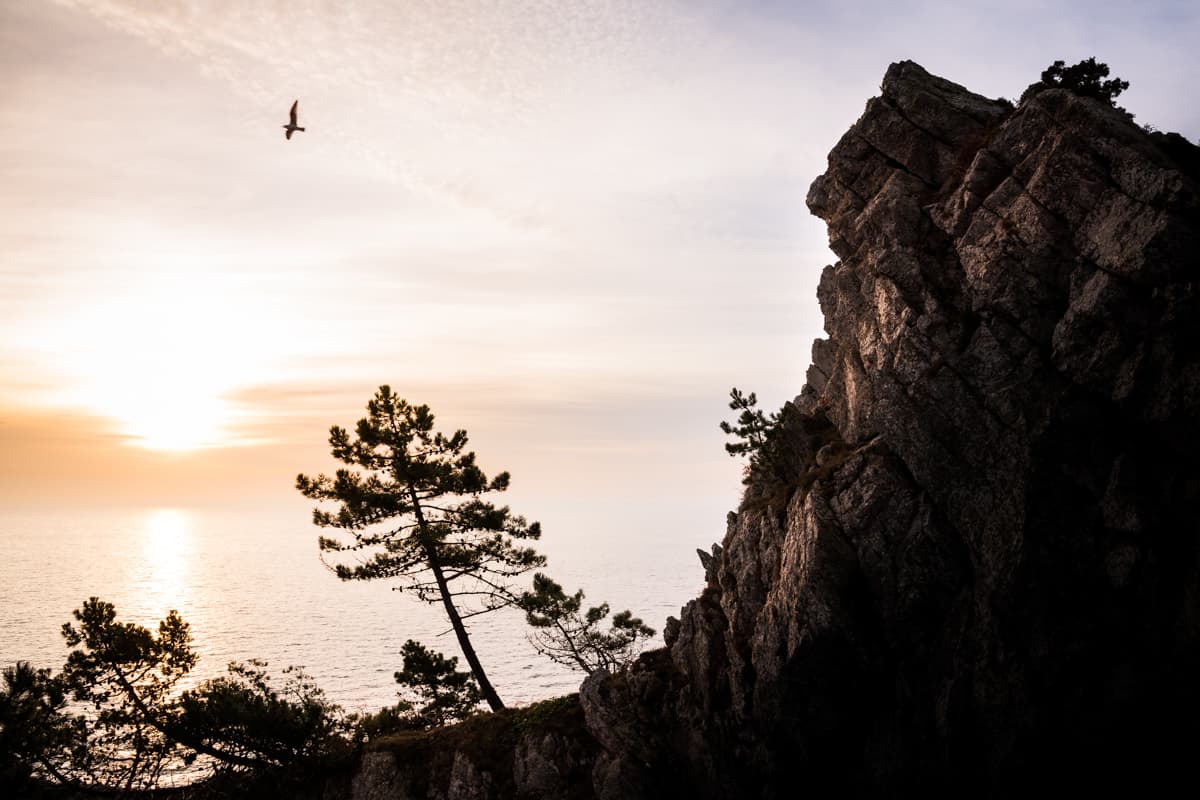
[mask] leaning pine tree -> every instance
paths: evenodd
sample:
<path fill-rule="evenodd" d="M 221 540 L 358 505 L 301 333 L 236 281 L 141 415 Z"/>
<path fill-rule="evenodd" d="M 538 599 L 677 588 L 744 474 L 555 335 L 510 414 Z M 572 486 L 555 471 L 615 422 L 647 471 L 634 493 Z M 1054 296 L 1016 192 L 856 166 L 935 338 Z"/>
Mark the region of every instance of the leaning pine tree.
<path fill-rule="evenodd" d="M 354 468 L 339 469 L 333 477 L 298 475 L 297 488 L 309 499 L 338 502 L 337 512 L 313 510 L 314 525 L 347 531 L 349 539 L 319 538 L 319 546 L 323 553 L 363 553 L 355 565 L 335 564 L 333 569 L 342 580 L 391 579 L 426 603 L 441 603 L 482 695 L 493 711 L 505 707 L 488 679 L 471 642 L 464 620 L 514 603 L 510 580 L 545 563 L 545 558 L 514 540 L 537 540 L 541 526 L 483 499 L 484 494 L 506 490 L 510 477 L 506 471 L 489 480 L 477 465 L 474 452 L 463 452 L 468 440 L 462 429 L 449 436 L 433 431 L 434 417 L 427 405 L 413 406 L 384 385 L 367 405 L 368 416 L 358 421 L 353 437 L 342 427 L 332 426 L 329 439 L 334 458 Z"/>

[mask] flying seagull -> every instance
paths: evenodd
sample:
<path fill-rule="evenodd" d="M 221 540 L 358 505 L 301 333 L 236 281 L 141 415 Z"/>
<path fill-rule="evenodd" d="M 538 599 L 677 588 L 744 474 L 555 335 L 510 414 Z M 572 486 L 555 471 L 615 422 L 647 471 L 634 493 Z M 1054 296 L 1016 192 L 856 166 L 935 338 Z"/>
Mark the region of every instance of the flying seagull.
<path fill-rule="evenodd" d="M 290 118 L 289 123 L 281 126 L 285 129 L 285 137 L 289 141 L 294 131 L 305 131 L 305 128 L 297 125 L 297 116 L 298 98 L 291 107 L 290 112 Z"/>

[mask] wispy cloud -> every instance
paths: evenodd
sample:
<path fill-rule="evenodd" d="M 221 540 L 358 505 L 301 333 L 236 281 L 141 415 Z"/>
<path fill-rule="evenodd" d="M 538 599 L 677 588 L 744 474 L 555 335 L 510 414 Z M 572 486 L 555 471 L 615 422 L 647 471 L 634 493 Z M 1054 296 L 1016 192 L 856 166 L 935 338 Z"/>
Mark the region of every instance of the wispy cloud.
<path fill-rule="evenodd" d="M 690 191 L 700 182 L 759 172 L 768 163 L 778 174 L 787 167 L 797 127 L 802 127 L 805 85 L 790 86 L 795 109 L 774 120 L 763 119 L 764 110 L 785 108 L 764 96 L 764 76 L 686 6 L 659 0 L 549 3 L 532 0 L 347 4 L 346 13 L 329 14 L 323 3 L 248 3 L 221 14 L 203 14 L 191 3 L 76 2 L 70 4 L 89 11 L 112 26 L 197 62 L 270 115 L 286 97 L 301 94 L 312 130 L 329 146 L 351 152 L 416 191 L 433 191 L 517 225 L 572 226 L 573 235 L 599 217 L 619 219 L 625 202 L 658 201 L 673 190 Z M 793 56 L 789 74 L 794 77 L 802 60 Z"/>

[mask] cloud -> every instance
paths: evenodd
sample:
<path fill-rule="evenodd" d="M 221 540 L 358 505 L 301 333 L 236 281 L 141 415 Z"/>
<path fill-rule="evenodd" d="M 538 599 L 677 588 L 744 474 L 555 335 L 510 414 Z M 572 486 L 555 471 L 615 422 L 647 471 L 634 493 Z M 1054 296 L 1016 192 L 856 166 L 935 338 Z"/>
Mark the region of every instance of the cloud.
<path fill-rule="evenodd" d="M 768 96 L 764 75 L 706 26 L 710 21 L 679 4 L 659 0 L 547 3 L 534 0 L 491 3 L 467 1 L 348 4 L 345 13 L 330 14 L 323 4 L 296 2 L 234 5 L 220 15 L 203 13 L 191 3 L 79 2 L 69 3 L 165 51 L 192 59 L 255 103 L 272 121 L 282 100 L 300 95 L 302 112 L 313 133 L 418 192 L 432 192 L 469 209 L 480 209 L 515 226 L 567 228 L 574 237 L 601 217 L 619 216 L 627 197 L 653 203 L 674 191 L 688 191 L 700 181 L 788 168 L 789 145 L 796 133 L 777 122 L 803 123 L 799 108 L 782 119 L 764 119 L 764 111 L 783 108 Z M 789 90 L 803 107 L 805 87 L 793 83 Z M 790 57 L 792 78 L 801 60 Z"/>

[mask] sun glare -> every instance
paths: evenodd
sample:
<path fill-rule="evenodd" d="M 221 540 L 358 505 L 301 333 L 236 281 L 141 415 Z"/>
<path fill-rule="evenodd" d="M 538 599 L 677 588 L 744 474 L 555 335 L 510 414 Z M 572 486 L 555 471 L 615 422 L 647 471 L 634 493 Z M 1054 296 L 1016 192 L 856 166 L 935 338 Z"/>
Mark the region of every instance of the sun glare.
<path fill-rule="evenodd" d="M 147 449 L 162 451 L 184 451 L 198 449 L 218 444 L 226 433 L 225 424 L 230 417 L 227 403 L 220 398 L 196 395 L 183 388 L 177 393 L 171 392 L 169 382 L 164 391 L 152 391 L 147 398 L 127 397 L 121 405 L 123 411 L 115 415 L 123 424 L 125 433 L 134 439 L 135 443 Z"/>
<path fill-rule="evenodd" d="M 55 396 L 54 403 L 79 407 L 114 421 L 120 434 L 136 446 L 159 451 L 186 451 L 235 443 L 238 410 L 235 394 L 263 377 L 272 347 L 272 322 L 248 299 L 254 295 L 238 279 L 199 264 L 203 255 L 182 258 L 175 253 L 172 271 L 132 271 L 123 282 L 103 287 L 84 312 L 51 321 L 49 346 L 56 353 L 55 364 L 67 389 Z"/>

